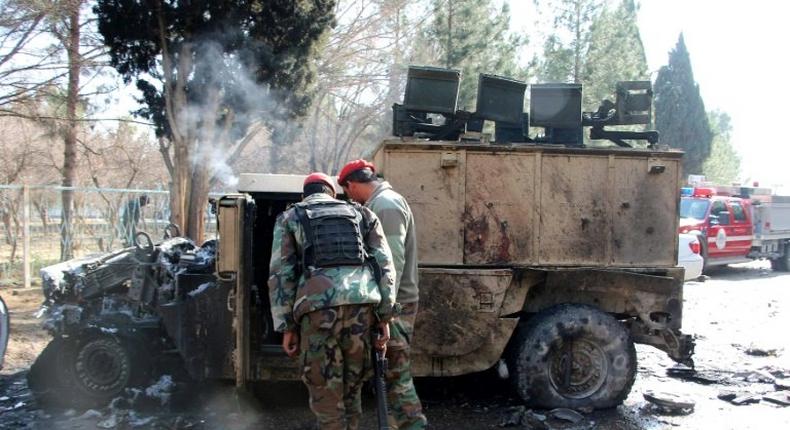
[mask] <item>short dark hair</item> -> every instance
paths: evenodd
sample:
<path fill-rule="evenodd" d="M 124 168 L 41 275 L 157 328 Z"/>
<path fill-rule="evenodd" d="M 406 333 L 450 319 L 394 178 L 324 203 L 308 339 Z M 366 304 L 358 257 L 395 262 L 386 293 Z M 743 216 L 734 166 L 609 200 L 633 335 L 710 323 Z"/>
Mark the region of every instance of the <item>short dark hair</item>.
<path fill-rule="evenodd" d="M 143 206 L 147 205 L 150 201 L 150 199 L 148 195 L 144 194 L 139 196 L 139 203 L 142 207 Z"/>
<path fill-rule="evenodd" d="M 371 169 L 367 168 L 363 168 L 355 171 L 346 176 L 345 181 L 346 186 L 348 182 L 367 183 L 372 182 L 377 180 L 377 176 Z"/>
<path fill-rule="evenodd" d="M 327 194 L 331 196 L 335 196 L 334 190 L 329 186 L 325 184 L 316 182 L 317 183 L 311 183 L 304 185 L 303 190 L 303 194 L 305 198 L 313 194 L 322 193 Z"/>

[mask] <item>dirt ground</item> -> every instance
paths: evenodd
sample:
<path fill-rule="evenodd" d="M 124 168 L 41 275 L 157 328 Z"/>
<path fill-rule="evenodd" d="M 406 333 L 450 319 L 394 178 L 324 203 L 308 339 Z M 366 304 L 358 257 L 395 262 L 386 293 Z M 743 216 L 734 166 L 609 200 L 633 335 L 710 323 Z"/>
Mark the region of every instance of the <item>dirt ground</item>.
<path fill-rule="evenodd" d="M 639 366 L 637 380 L 630 395 L 621 407 L 610 410 L 585 413 L 581 422 L 572 424 L 551 418 L 541 419 L 548 411 L 526 411 L 511 394 L 507 384 L 490 372 L 458 378 L 420 379 L 417 383 L 432 429 L 534 428 L 571 429 L 769 429 L 790 428 L 790 407 L 779 406 L 764 399 L 790 393 L 778 389 L 790 380 L 790 274 L 772 272 L 765 263 L 752 263 L 724 268 L 713 272 L 708 282 L 687 282 L 685 290 L 684 331 L 697 336 L 696 362 L 698 372 L 695 380 L 682 379 L 666 374 L 675 364 L 662 353 L 649 347 L 638 346 Z M 131 428 L 169 429 L 312 429 L 312 417 L 307 407 L 306 392 L 300 383 L 266 384 L 255 388 L 255 396 L 237 396 L 229 386 L 177 386 L 169 392 L 170 400 L 164 407 L 140 400 L 120 399 L 110 407 L 97 411 L 41 410 L 26 389 L 25 371 L 48 340 L 34 316 L 41 298 L 35 295 L 12 296 L 6 288 L 0 290 L 11 311 L 12 333 L 4 369 L 0 373 L 0 428 L 60 429 Z M 672 413 L 661 411 L 645 400 L 644 394 L 652 392 L 664 396 L 670 393 L 695 403 L 692 413 Z M 367 394 L 363 429 L 376 429 L 373 399 Z M 729 393 L 760 402 L 739 407 L 718 397 Z M 530 424 L 507 425 L 528 418 Z"/>
<path fill-rule="evenodd" d="M 10 338 L 1 375 L 13 374 L 27 369 L 51 339 L 49 335 L 40 329 L 41 321 L 35 317 L 43 300 L 42 295 L 28 292 L 18 295 L 8 294 L 5 289 L 0 289 L 0 293 L 8 306 L 11 325 Z"/>

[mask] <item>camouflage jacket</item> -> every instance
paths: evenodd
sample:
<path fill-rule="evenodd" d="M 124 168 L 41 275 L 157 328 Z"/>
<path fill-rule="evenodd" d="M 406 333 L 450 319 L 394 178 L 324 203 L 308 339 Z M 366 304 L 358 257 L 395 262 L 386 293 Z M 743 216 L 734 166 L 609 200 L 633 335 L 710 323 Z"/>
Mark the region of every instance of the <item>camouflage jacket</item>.
<path fill-rule="evenodd" d="M 418 289 L 417 245 L 414 218 L 408 203 L 402 196 L 393 190 L 388 182 L 384 181 L 379 183 L 365 205 L 373 211 L 380 221 L 393 257 L 396 273 L 396 297 L 398 303 L 407 303 L 418 302 Z"/>
<path fill-rule="evenodd" d="M 275 224 L 270 267 L 270 277 L 268 282 L 271 307 L 275 330 L 281 332 L 295 329 L 303 315 L 316 310 L 348 304 L 376 304 L 376 314 L 381 321 L 389 321 L 392 317 L 395 294 L 395 271 L 390 250 L 378 219 L 372 211 L 363 207 L 359 208 L 365 218 L 369 220 L 370 229 L 364 239 L 367 253 L 375 259 L 381 269 L 381 277 L 380 286 L 376 281 L 372 269 L 368 265 L 319 268 L 314 269 L 309 277 L 302 273 L 301 266 L 303 247 L 305 240 L 304 230 L 293 207 L 280 214 Z M 307 197 L 304 201 L 308 203 L 328 200 L 333 198 L 320 192 Z"/>

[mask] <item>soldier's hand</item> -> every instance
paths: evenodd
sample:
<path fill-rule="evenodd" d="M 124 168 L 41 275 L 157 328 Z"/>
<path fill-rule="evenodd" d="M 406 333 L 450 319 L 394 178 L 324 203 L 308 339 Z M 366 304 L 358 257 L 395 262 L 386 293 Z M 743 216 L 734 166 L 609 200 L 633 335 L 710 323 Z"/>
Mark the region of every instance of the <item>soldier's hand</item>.
<path fill-rule="evenodd" d="M 298 332 L 294 331 L 286 331 L 283 336 L 282 346 L 285 352 L 289 357 L 294 358 L 298 355 L 299 351 L 299 336 Z"/>
<path fill-rule="evenodd" d="M 380 350 L 384 352 L 386 351 L 386 345 L 390 338 L 390 332 L 389 323 L 385 322 L 378 323 L 379 332 L 375 344 L 376 349 Z"/>

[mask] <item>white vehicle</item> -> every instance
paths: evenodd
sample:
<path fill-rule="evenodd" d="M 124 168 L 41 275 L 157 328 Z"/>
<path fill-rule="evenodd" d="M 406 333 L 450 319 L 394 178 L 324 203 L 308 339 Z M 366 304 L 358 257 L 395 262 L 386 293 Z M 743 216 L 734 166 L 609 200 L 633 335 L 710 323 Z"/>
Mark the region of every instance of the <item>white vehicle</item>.
<path fill-rule="evenodd" d="M 10 325 L 10 321 L 7 306 L 0 296 L 0 369 L 2 369 L 4 360 L 4 356 L 6 349 L 9 337 Z"/>
<path fill-rule="evenodd" d="M 697 235 L 693 234 L 679 233 L 678 265 L 685 269 L 685 273 L 684 280 L 696 280 L 701 276 L 704 264 L 704 260 L 700 253 L 701 251 L 701 246 Z"/>

